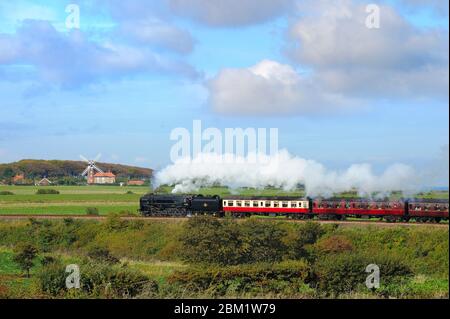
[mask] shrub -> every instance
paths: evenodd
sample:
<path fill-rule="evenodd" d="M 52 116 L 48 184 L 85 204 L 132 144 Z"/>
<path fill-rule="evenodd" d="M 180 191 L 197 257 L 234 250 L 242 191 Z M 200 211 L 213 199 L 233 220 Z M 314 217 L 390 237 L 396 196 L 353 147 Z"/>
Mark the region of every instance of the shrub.
<path fill-rule="evenodd" d="M 14 195 L 14 193 L 10 191 L 0 191 L 0 195 Z"/>
<path fill-rule="evenodd" d="M 13 261 L 17 263 L 22 270 L 26 272 L 28 278 L 29 276 L 30 278 L 30 270 L 34 265 L 34 260 L 37 256 L 38 250 L 33 245 L 27 244 L 23 244 L 17 247 L 16 248 L 16 253 L 13 258 Z"/>
<path fill-rule="evenodd" d="M 53 189 L 38 189 L 36 193 L 36 194 L 40 195 L 49 194 L 59 194 L 61 193 L 57 190 Z"/>
<path fill-rule="evenodd" d="M 140 294 L 145 293 L 153 296 L 157 295 L 158 289 L 157 283 L 149 279 L 139 271 L 128 268 L 124 266 L 111 266 L 104 263 L 88 262 L 83 262 L 80 266 L 80 288 L 82 293 L 89 297 L 112 298 L 122 298 L 135 297 Z M 62 296 L 67 290 L 65 281 L 68 274 L 65 272 L 65 268 L 59 260 L 44 266 L 38 274 L 39 283 L 41 290 L 54 296 Z"/>
<path fill-rule="evenodd" d="M 134 192 L 133 192 L 129 190 L 130 191 L 128 191 L 124 194 L 134 194 Z"/>
<path fill-rule="evenodd" d="M 66 285 L 66 278 L 68 274 L 65 272 L 65 268 L 59 260 L 53 258 L 52 262 L 45 263 L 37 274 L 38 279 L 40 288 L 43 292 L 50 294 L 54 296 L 60 295 L 67 290 Z"/>
<path fill-rule="evenodd" d="M 98 247 L 95 247 L 91 248 L 87 255 L 88 255 L 88 257 L 95 261 L 99 262 L 103 262 L 109 264 L 116 264 L 120 262 L 120 261 L 117 257 L 113 256 L 107 248 Z"/>
<path fill-rule="evenodd" d="M 169 284 L 177 286 L 182 290 L 189 291 L 195 294 L 206 294 L 209 296 L 235 296 L 244 294 L 259 295 L 266 293 L 289 295 L 294 295 L 299 293 L 303 288 L 308 278 L 310 269 L 308 265 L 305 261 L 286 261 L 274 264 L 264 263 L 260 263 L 226 267 L 220 266 L 199 267 L 199 266 L 192 267 L 186 270 L 173 273 L 168 279 Z"/>
<path fill-rule="evenodd" d="M 201 216 L 189 219 L 184 228 L 180 238 L 182 245 L 182 249 L 181 254 L 184 260 L 193 263 L 209 263 L 227 265 L 231 265 L 240 263 L 246 250 L 242 234 L 234 222 L 227 221 L 221 222 L 214 218 Z"/>
<path fill-rule="evenodd" d="M 287 248 L 283 241 L 283 237 L 285 237 L 287 232 L 278 225 L 280 224 L 272 223 L 267 223 L 263 221 L 253 220 L 247 220 L 240 226 L 244 237 L 244 243 L 248 248 L 241 262 L 253 263 L 254 262 L 273 262 L 280 261 L 286 252 Z"/>
<path fill-rule="evenodd" d="M 99 211 L 98 208 L 94 207 L 87 207 L 86 210 L 86 214 L 92 216 L 97 216 L 99 215 Z"/>
<path fill-rule="evenodd" d="M 318 223 L 308 221 L 300 226 L 297 232 L 292 244 L 293 252 L 293 257 L 298 258 L 311 258 L 311 248 L 325 232 L 324 228 Z"/>
<path fill-rule="evenodd" d="M 339 253 L 353 250 L 353 246 L 351 241 L 349 239 L 342 235 L 334 235 L 329 237 L 321 239 L 315 245 L 316 250 L 320 253 L 326 253 L 324 254 L 335 253 Z"/>
<path fill-rule="evenodd" d="M 226 265 L 235 265 L 241 263 L 270 262 L 280 261 L 287 251 L 287 247 L 282 238 L 286 235 L 286 230 L 282 228 L 276 223 L 268 223 L 256 220 L 248 220 L 241 224 L 231 220 L 219 221 L 210 217 L 194 217 L 187 222 L 180 237 L 182 244 L 181 254 L 186 261 L 191 262 Z"/>
<path fill-rule="evenodd" d="M 342 293 L 351 293 L 360 290 L 368 291 L 365 285 L 365 280 L 369 274 L 365 271 L 367 266 L 371 264 L 376 264 L 380 270 L 380 284 L 384 286 L 399 282 L 412 274 L 410 268 L 399 259 L 388 255 L 370 256 L 352 253 L 341 254 L 325 256 L 316 262 L 313 267 L 312 280 L 315 286 L 322 294 L 336 296 Z"/>
<path fill-rule="evenodd" d="M 82 265 L 81 269 L 83 276 L 81 276 L 81 289 L 90 295 L 94 297 L 119 298 L 125 298 L 134 297 L 142 293 L 146 289 L 152 286 L 154 292 L 158 290 L 156 282 L 148 279 L 144 274 L 137 270 L 127 268 L 126 266 L 113 266 L 89 262 Z"/>

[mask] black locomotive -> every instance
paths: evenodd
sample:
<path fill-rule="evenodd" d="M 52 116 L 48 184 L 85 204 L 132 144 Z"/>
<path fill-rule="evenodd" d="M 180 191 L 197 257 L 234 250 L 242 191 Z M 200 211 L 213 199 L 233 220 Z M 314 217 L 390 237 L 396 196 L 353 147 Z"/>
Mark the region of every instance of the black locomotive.
<path fill-rule="evenodd" d="M 190 195 L 170 195 L 172 194 L 163 195 L 147 194 L 140 198 L 140 210 L 143 216 L 176 217 L 188 216 L 192 214 L 196 214 L 201 212 L 217 216 L 221 216 L 221 201 L 220 197 L 216 196 Z"/>

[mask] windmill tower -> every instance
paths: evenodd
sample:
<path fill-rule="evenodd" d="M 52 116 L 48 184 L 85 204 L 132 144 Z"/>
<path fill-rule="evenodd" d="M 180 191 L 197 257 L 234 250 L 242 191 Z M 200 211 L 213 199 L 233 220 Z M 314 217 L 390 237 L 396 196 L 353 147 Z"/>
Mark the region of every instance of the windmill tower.
<path fill-rule="evenodd" d="M 86 176 L 87 178 L 87 183 L 89 184 L 93 184 L 94 182 L 94 176 L 95 172 L 98 172 L 103 173 L 103 171 L 95 165 L 95 162 L 98 161 L 101 155 L 102 154 L 98 154 L 94 160 L 89 160 L 85 157 L 81 155 L 80 156 L 81 159 L 87 163 L 88 163 L 88 165 L 85 170 L 81 173 L 82 176 Z"/>

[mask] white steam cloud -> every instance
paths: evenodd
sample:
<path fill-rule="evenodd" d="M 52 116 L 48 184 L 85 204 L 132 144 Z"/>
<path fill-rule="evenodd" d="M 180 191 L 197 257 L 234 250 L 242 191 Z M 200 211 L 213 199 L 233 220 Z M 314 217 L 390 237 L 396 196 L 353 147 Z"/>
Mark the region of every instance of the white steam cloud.
<path fill-rule="evenodd" d="M 283 150 L 272 156 L 261 155 L 255 157 L 250 154 L 246 157 L 234 157 L 233 163 L 228 163 L 222 159 L 227 156 L 208 153 L 201 154 L 192 160 L 180 160 L 158 172 L 155 176 L 155 186 L 162 185 L 175 185 L 173 192 L 192 192 L 197 190 L 201 187 L 210 186 L 218 184 L 232 188 L 249 187 L 260 189 L 266 186 L 271 186 L 289 190 L 295 189 L 299 185 L 304 185 L 308 196 L 330 196 L 334 193 L 352 190 L 356 189 L 360 194 L 385 193 L 398 190 L 407 193 L 419 190 L 419 178 L 412 167 L 402 164 L 396 164 L 389 166 L 382 174 L 375 174 L 370 164 L 353 164 L 347 170 L 338 171 L 330 170 L 320 163 L 291 155 L 288 151 Z"/>

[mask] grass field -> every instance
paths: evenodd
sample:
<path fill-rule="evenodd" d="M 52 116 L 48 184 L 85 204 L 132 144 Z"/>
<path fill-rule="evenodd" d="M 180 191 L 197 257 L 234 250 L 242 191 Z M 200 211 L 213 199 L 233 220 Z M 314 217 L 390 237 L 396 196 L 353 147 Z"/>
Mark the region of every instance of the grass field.
<path fill-rule="evenodd" d="M 59 214 L 63 215 L 76 214 L 86 214 L 87 207 L 94 207 L 98 209 L 100 215 L 105 215 L 115 213 L 135 213 L 139 205 L 139 198 L 144 194 L 151 190 L 145 186 L 51 186 L 47 187 L 27 186 L 0 186 L 0 192 L 5 191 L 11 192 L 15 195 L 0 195 L 0 214 Z M 305 195 L 303 191 L 299 190 L 290 192 L 271 188 L 259 190 L 249 189 L 232 190 L 225 187 L 202 188 L 199 192 L 205 195 L 216 195 L 223 196 L 232 194 L 247 195 L 272 196 L 297 196 L 301 197 Z M 447 191 L 419 194 L 418 197 L 448 199 L 449 195 Z M 57 189 L 61 194 L 51 195 L 36 195 L 37 189 Z M 161 187 L 160 191 L 169 193 L 173 188 L 170 187 Z M 345 193 L 338 196 L 352 196 L 355 194 Z M 392 197 L 399 197 L 398 193 Z"/>

